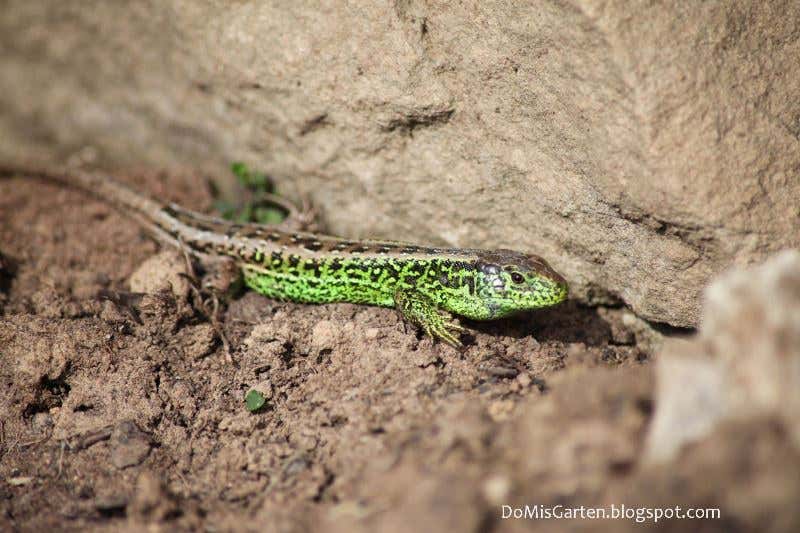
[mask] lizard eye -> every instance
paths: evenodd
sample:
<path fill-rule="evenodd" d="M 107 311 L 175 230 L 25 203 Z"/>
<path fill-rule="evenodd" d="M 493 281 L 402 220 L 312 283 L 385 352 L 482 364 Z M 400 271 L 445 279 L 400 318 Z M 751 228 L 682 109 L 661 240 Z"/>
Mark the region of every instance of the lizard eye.
<path fill-rule="evenodd" d="M 512 272 L 511 275 L 511 279 L 514 283 L 519 284 L 523 283 L 524 281 L 524 276 L 518 272 Z"/>

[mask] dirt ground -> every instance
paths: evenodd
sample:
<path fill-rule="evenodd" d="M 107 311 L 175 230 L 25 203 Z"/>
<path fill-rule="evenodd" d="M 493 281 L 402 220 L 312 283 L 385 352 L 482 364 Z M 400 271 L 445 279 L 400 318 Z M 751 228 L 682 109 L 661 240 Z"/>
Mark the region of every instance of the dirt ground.
<path fill-rule="evenodd" d="M 502 505 L 671 506 L 721 508 L 721 519 L 709 521 L 660 521 L 659 528 L 713 531 L 789 530 L 798 524 L 798 457 L 779 422 L 768 419 L 727 427 L 686 450 L 671 465 L 642 465 L 642 450 L 654 407 L 653 357 L 643 340 L 623 319 L 624 309 L 583 307 L 573 302 L 528 316 L 490 324 L 471 324 L 466 348 L 460 351 L 407 331 L 393 310 L 344 305 L 310 306 L 274 302 L 250 292 L 229 302 L 222 316 L 222 327 L 232 346 L 230 362 L 211 324 L 180 287 L 143 294 L 131 292 L 129 281 L 171 262 L 135 223 L 108 206 L 77 192 L 25 178 L 0 181 L 0 516 L 0 531 L 97 530 L 313 531 L 323 527 L 335 531 L 516 531 L 567 526 L 582 530 L 635 529 L 636 521 L 503 520 Z M 149 174 L 127 179 L 139 190 L 205 212 L 211 208 L 211 195 L 188 176 Z M 268 397 L 264 410 L 250 414 L 242 398 L 255 385 Z"/>

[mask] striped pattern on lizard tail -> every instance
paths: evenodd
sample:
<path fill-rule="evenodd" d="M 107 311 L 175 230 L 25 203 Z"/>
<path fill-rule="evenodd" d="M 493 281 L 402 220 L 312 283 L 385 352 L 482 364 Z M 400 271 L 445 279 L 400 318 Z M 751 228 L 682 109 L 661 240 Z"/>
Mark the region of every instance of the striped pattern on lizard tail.
<path fill-rule="evenodd" d="M 567 282 L 540 257 L 514 251 L 429 247 L 388 241 L 350 240 L 307 233 L 285 232 L 260 224 L 240 224 L 192 212 L 173 204 L 163 205 L 141 195 L 105 176 L 80 172 L 69 174 L 0 168 L 4 175 L 33 175 L 80 188 L 128 212 L 163 241 L 181 246 L 200 256 L 227 256 L 236 262 L 248 287 L 270 298 L 307 303 L 345 302 L 397 308 L 406 320 L 420 327 L 429 335 L 455 346 L 461 345 L 457 333 L 463 329 L 453 319 L 450 313 L 477 320 L 491 320 L 523 311 L 552 306 L 565 300 L 568 294 Z"/>

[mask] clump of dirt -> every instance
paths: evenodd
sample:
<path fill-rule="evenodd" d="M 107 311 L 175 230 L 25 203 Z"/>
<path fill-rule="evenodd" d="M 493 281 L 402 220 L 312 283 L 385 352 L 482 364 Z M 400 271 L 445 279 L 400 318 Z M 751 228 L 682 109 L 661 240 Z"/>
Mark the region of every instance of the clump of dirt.
<path fill-rule="evenodd" d="M 588 309 L 574 303 L 497 323 L 471 324 L 466 349 L 456 350 L 406 329 L 393 310 L 346 305 L 310 306 L 275 302 L 250 292 L 229 302 L 216 326 L 198 309 L 183 281 L 181 256 L 160 250 L 131 219 L 80 193 L 32 180 L 12 179 L 0 182 L 0 381 L 0 529 L 40 530 L 162 527 L 172 529 L 311 531 L 323 526 L 333 530 L 518 530 L 534 524 L 502 518 L 504 506 L 654 506 L 721 507 L 722 519 L 702 523 L 710 531 L 751 525 L 764 512 L 740 499 L 723 498 L 714 488 L 758 482 L 761 500 L 773 513 L 772 529 L 785 528 L 796 515 L 775 519 L 800 492 L 795 475 L 800 459 L 779 421 L 731 423 L 680 455 L 671 466 L 648 466 L 641 462 L 655 403 L 651 347 L 653 335 L 640 342 L 642 326 L 621 309 Z M 212 197 L 191 176 L 144 174 L 127 180 L 142 192 L 207 211 Z M 250 387 L 258 387 L 267 400 L 261 411 L 249 413 L 243 400 Z M 758 436 L 755 452 L 737 431 Z M 608 527 L 603 520 L 580 524 L 587 529 Z M 231 345 L 230 358 L 220 340 L 221 332 Z"/>

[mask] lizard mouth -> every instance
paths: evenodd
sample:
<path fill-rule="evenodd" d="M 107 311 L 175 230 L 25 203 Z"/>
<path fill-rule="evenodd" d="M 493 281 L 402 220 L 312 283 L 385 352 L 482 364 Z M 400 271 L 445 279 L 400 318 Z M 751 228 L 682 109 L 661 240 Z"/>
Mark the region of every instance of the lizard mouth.
<path fill-rule="evenodd" d="M 541 292 L 532 297 L 528 302 L 522 302 L 518 299 L 512 298 L 496 298 L 486 303 L 491 319 L 505 317 L 554 306 L 566 300 L 568 296 L 568 288 L 566 284 L 554 284 L 554 288 L 545 292 Z"/>

